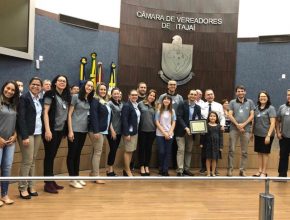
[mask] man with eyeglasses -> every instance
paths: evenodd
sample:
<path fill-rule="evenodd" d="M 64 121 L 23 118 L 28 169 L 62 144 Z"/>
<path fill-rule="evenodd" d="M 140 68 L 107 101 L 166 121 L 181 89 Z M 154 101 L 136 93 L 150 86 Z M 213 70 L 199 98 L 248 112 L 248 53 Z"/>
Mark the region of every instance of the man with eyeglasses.
<path fill-rule="evenodd" d="M 192 133 L 191 135 L 190 128 L 190 121 L 195 120 L 199 120 L 202 118 L 201 114 L 201 110 L 200 106 L 195 103 L 197 95 L 196 90 L 190 90 L 188 96 L 188 100 L 185 101 L 179 104 L 177 112 L 177 118 L 175 134 L 178 147 L 177 154 L 177 176 L 185 176 L 183 175 L 191 176 L 195 175 L 189 170 L 191 162 L 193 145 L 194 143 L 194 137 Z"/>
<path fill-rule="evenodd" d="M 203 118 L 206 119 L 208 118 L 209 112 L 213 111 L 217 113 L 222 129 L 224 129 L 225 123 L 225 118 L 223 108 L 221 104 L 217 102 L 214 101 L 215 97 L 214 92 L 212 89 L 207 89 L 205 92 L 205 98 L 206 102 L 204 102 L 201 109 L 201 113 Z M 202 148 L 201 151 L 201 167 L 200 174 L 205 174 L 206 170 L 206 155 L 205 148 Z M 219 173 L 216 168 L 216 170 L 214 171 L 217 176 L 219 175 Z"/>
<path fill-rule="evenodd" d="M 174 80 L 169 80 L 167 86 L 167 92 L 159 96 L 158 103 L 161 104 L 162 100 L 165 95 L 169 95 L 172 99 L 172 106 L 176 114 L 178 107 L 178 105 L 183 102 L 183 97 L 176 92 L 177 86 L 177 82 Z M 176 159 L 177 153 L 177 144 L 175 136 L 174 135 L 172 146 L 172 156 L 171 154 L 172 160 L 172 165 L 174 168 L 177 167 L 177 163 Z M 175 130 L 176 132 L 176 127 Z"/>

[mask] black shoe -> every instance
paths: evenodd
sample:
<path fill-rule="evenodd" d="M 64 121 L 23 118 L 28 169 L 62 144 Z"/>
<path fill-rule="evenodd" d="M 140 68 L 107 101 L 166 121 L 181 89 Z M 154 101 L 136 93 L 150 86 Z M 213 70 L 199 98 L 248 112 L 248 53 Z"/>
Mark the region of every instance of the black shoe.
<path fill-rule="evenodd" d="M 31 197 L 30 194 L 29 194 L 25 196 L 22 195 L 22 191 L 19 190 L 20 198 L 27 200 L 32 198 Z"/>
<path fill-rule="evenodd" d="M 57 189 L 55 188 L 53 182 L 47 181 L 49 182 L 45 182 L 44 189 L 45 192 L 56 194 L 58 193 Z"/>
<path fill-rule="evenodd" d="M 190 176 L 194 176 L 194 174 L 188 170 L 184 170 L 183 173 L 183 175 Z"/>
<path fill-rule="evenodd" d="M 38 196 L 38 194 L 35 190 L 35 192 L 31 192 L 30 188 L 27 189 L 27 190 L 30 196 Z"/>
<path fill-rule="evenodd" d="M 177 176 L 180 176 L 178 177 L 183 176 L 184 176 L 183 173 L 179 172 L 177 172 Z"/>
<path fill-rule="evenodd" d="M 199 172 L 201 175 L 205 175 L 206 171 L 207 170 L 203 168 L 202 169 L 201 168 Z"/>
<path fill-rule="evenodd" d="M 114 174 L 114 171 L 110 172 L 107 172 L 107 176 L 113 176 L 111 177 L 116 176 L 117 176 L 115 172 Z"/>
<path fill-rule="evenodd" d="M 147 176 L 146 173 L 144 173 L 140 172 L 140 175 L 143 176 Z"/>
<path fill-rule="evenodd" d="M 60 190 L 64 189 L 64 187 L 60 185 L 59 185 L 54 181 L 52 181 L 53 185 L 55 188 L 55 189 Z"/>
<path fill-rule="evenodd" d="M 128 176 L 127 172 L 124 170 L 123 171 L 123 176 Z"/>
<path fill-rule="evenodd" d="M 166 171 L 162 173 L 162 176 L 170 176 L 168 172 L 169 171 Z"/>
<path fill-rule="evenodd" d="M 150 172 L 146 172 L 146 174 L 145 172 L 146 176 L 150 176 Z"/>

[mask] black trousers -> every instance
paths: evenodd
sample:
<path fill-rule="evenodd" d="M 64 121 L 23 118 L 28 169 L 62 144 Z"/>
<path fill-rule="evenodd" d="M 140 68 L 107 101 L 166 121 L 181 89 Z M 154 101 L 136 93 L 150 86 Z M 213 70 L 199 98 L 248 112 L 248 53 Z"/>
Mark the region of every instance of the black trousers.
<path fill-rule="evenodd" d="M 280 141 L 279 139 L 280 151 L 279 166 L 278 170 L 280 178 L 281 177 L 287 177 L 288 165 L 290 149 L 290 138 L 285 138 L 283 137 Z"/>
<path fill-rule="evenodd" d="M 83 132 L 74 132 L 74 138 L 73 142 L 72 142 L 68 140 L 68 147 L 67 164 L 67 168 L 70 176 L 79 176 L 79 169 L 81 152 L 83 148 L 87 134 L 87 132 L 81 133 Z"/>
<path fill-rule="evenodd" d="M 173 138 L 173 141 L 171 147 L 171 156 L 168 157 L 171 158 L 171 162 L 172 162 L 171 164 L 173 169 L 176 169 L 177 167 L 177 153 L 178 147 L 175 135 Z"/>
<path fill-rule="evenodd" d="M 144 132 L 140 131 L 138 136 L 139 140 L 139 165 L 149 167 L 151 156 L 152 151 L 152 147 L 156 134 L 156 132 L 155 131 L 151 132 Z"/>
<path fill-rule="evenodd" d="M 54 160 L 56 156 L 59 146 L 64 135 L 64 132 L 62 131 L 51 131 L 52 133 L 52 140 L 50 141 L 46 141 L 43 133 L 42 135 L 44 146 L 45 153 L 44 162 L 44 176 L 54 176 L 53 170 L 54 166 Z"/>
<path fill-rule="evenodd" d="M 118 134 L 115 140 L 114 140 L 110 134 L 107 135 L 108 144 L 109 142 L 110 151 L 108 155 L 107 165 L 112 166 L 114 165 L 117 149 L 118 149 L 121 138 L 121 134 Z"/>

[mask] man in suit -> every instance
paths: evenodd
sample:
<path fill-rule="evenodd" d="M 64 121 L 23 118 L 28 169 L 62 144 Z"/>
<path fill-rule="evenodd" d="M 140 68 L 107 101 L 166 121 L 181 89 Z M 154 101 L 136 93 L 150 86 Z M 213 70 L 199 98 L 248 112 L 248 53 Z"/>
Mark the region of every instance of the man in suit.
<path fill-rule="evenodd" d="M 180 103 L 177 110 L 177 122 L 175 132 L 176 139 L 178 147 L 177 154 L 177 176 L 182 176 L 184 175 L 193 176 L 193 173 L 190 172 L 190 167 L 192 155 L 192 150 L 194 141 L 194 137 L 190 131 L 190 120 L 201 120 L 201 110 L 200 106 L 195 103 L 197 96 L 196 90 L 190 90 L 188 96 L 188 100 Z"/>

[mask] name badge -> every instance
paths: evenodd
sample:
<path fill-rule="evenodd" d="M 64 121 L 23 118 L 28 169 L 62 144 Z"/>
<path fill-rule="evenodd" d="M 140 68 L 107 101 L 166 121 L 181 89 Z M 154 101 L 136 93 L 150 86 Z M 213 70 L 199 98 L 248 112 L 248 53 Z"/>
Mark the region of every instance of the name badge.
<path fill-rule="evenodd" d="M 257 117 L 261 117 L 261 115 L 259 114 L 257 114 Z"/>
<path fill-rule="evenodd" d="M 285 115 L 289 116 L 289 114 L 290 114 L 288 110 L 287 112 L 286 110 Z"/>
<path fill-rule="evenodd" d="M 66 109 L 67 108 L 66 104 L 61 105 L 63 106 L 63 109 Z"/>
<path fill-rule="evenodd" d="M 243 113 L 243 109 L 241 109 L 240 108 L 239 113 Z"/>

